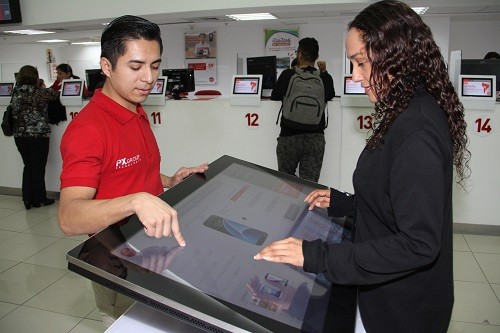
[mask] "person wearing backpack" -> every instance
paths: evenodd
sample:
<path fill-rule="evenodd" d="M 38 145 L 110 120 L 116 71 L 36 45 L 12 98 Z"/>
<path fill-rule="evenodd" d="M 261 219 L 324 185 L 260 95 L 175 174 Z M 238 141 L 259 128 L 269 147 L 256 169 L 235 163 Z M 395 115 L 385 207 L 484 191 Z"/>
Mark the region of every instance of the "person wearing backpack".
<path fill-rule="evenodd" d="M 325 110 L 327 102 L 335 96 L 335 91 L 332 77 L 326 70 L 326 64 L 323 60 L 317 62 L 319 70 L 313 67 L 319 55 L 319 44 L 315 38 L 307 37 L 300 40 L 297 52 L 296 50 L 299 67 L 284 70 L 279 77 L 271 95 L 271 100 L 282 101 L 280 126 L 281 131 L 277 141 L 276 151 L 279 171 L 294 175 L 298 166 L 300 177 L 314 182 L 318 182 L 323 161 L 325 146 L 324 130 L 327 124 L 325 120 Z"/>

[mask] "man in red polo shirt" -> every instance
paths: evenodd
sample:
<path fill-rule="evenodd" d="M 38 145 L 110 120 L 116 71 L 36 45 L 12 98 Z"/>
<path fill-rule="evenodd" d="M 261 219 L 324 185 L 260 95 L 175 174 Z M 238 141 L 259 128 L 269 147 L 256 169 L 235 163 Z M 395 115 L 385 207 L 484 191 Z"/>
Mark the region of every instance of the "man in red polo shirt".
<path fill-rule="evenodd" d="M 147 235 L 158 237 L 173 235 L 181 246 L 186 245 L 178 226 L 177 212 L 157 196 L 166 188 L 172 187 L 193 173 L 203 173 L 208 168 L 206 164 L 191 168 L 180 168 L 171 178 L 160 173 L 160 152 L 141 103 L 146 99 L 158 77 L 163 47 L 159 28 L 156 24 L 135 16 L 124 16 L 114 20 L 102 33 L 100 68 L 107 78 L 101 91 L 96 90 L 94 96 L 67 128 L 60 146 L 63 162 L 58 222 L 65 235 L 92 234 L 136 214 L 143 225 Z M 103 323 L 108 326 L 132 304 L 131 300 L 98 284 L 93 283 L 96 302 L 103 316 Z"/>

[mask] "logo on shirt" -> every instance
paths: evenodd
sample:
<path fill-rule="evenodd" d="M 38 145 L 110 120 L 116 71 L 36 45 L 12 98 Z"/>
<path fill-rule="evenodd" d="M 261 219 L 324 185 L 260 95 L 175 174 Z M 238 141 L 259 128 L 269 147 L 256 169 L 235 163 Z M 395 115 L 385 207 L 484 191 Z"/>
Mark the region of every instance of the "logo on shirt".
<path fill-rule="evenodd" d="M 121 158 L 117 160 L 115 165 L 116 167 L 116 169 L 121 169 L 129 167 L 140 162 L 141 159 L 139 154 L 129 158 Z"/>

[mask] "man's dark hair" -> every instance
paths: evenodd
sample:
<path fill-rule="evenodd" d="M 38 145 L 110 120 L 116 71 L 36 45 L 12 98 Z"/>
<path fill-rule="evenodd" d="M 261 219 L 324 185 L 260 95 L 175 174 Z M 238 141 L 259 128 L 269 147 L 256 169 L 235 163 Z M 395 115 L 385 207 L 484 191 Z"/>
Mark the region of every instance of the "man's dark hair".
<path fill-rule="evenodd" d="M 103 32 L 101 38 L 101 57 L 107 58 L 110 62 L 113 69 L 117 62 L 118 58 L 126 53 L 126 41 L 144 39 L 150 41 L 158 41 L 160 48 L 160 54 L 162 54 L 163 48 L 160 29 L 158 25 L 143 18 L 129 15 L 125 15 L 114 19 L 106 28 Z"/>
<path fill-rule="evenodd" d="M 300 52 L 306 61 L 310 62 L 314 62 L 318 59 L 319 55 L 319 46 L 318 42 L 315 38 L 307 37 L 305 38 L 304 38 L 299 41 L 298 52 Z"/>
<path fill-rule="evenodd" d="M 484 57 L 484 59 L 500 59 L 500 54 L 496 52 L 492 51 L 490 52 L 488 52 Z"/>

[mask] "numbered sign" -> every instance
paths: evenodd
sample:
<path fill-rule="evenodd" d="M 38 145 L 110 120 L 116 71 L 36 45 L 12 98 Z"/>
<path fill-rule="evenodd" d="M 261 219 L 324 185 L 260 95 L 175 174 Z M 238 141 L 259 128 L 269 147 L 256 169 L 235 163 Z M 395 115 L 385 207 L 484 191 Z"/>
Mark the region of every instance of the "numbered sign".
<path fill-rule="evenodd" d="M 152 127 L 161 127 L 162 125 L 162 112 L 161 112 L 158 110 L 154 111 L 148 111 L 147 113 L 149 120 L 150 123 Z"/>
<path fill-rule="evenodd" d="M 71 121 L 77 116 L 79 112 L 75 111 L 72 111 L 68 113 L 68 120 Z"/>
<path fill-rule="evenodd" d="M 259 121 L 259 117 L 258 113 L 248 113 L 244 115 L 244 122 L 245 126 L 249 129 L 255 129 L 259 128 L 260 124 Z"/>
<path fill-rule="evenodd" d="M 354 121 L 354 125 L 357 131 L 362 133 L 366 133 L 372 130 L 373 128 L 373 116 L 370 114 L 359 114 L 355 117 Z"/>
<path fill-rule="evenodd" d="M 474 121 L 474 122 L 470 128 L 475 134 L 481 137 L 489 136 L 493 130 L 494 126 L 494 123 L 491 114 L 484 114 L 477 116 Z"/>

